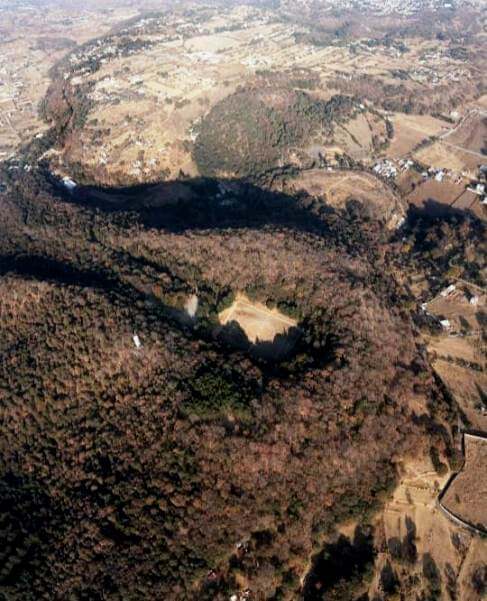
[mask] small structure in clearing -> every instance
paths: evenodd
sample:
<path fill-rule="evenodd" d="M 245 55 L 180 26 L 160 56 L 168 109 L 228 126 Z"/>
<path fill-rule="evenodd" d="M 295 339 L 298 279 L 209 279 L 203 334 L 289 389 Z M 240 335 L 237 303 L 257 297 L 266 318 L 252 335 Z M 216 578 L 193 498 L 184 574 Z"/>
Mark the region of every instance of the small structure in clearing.
<path fill-rule="evenodd" d="M 295 328 L 298 325 L 296 320 L 281 313 L 275 308 L 271 310 L 261 303 L 253 302 L 244 295 L 239 293 L 231 306 L 219 313 L 219 320 L 222 325 L 226 325 L 236 321 L 245 333 L 249 341 L 255 344 L 262 342 L 272 342 L 278 334 L 287 334 L 291 328 Z"/>
<path fill-rule="evenodd" d="M 63 184 L 69 192 L 73 192 L 77 186 L 76 182 L 67 176 L 62 179 Z"/>

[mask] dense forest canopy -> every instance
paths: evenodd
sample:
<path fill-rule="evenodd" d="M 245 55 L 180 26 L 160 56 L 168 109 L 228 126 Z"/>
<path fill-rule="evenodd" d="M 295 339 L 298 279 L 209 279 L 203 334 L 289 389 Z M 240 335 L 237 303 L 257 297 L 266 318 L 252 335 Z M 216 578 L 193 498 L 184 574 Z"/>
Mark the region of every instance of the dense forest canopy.
<path fill-rule="evenodd" d="M 408 297 L 390 274 L 382 225 L 354 210 L 314 212 L 309 202 L 234 183 L 234 205 L 221 208 L 209 193 L 214 183 L 192 182 L 196 212 L 188 212 L 185 203 L 149 209 L 136 202 L 145 192 L 137 189 L 125 204 L 99 208 L 58 193 L 39 173 L 24 173 L 0 199 L 10 218 L 1 228 L 1 409 L 4 432 L 1 443 L 2 505 L 1 525 L 5 539 L 2 588 L 15 598 L 37 599 L 39 594 L 61 597 L 68 592 L 88 598 L 136 598 L 150 595 L 168 598 L 225 598 L 244 576 L 256 592 L 294 598 L 304 559 L 337 522 L 373 509 L 394 483 L 399 457 L 424 444 L 426 432 L 442 450 L 450 445 L 442 422 L 452 411 L 435 385 L 405 309 Z M 303 333 L 291 357 L 279 363 L 265 361 L 217 336 L 216 314 L 238 290 L 296 315 Z M 181 317 L 184 298 L 197 289 L 201 302 L 196 323 L 189 323 Z M 131 338 L 136 332 L 143 346 L 137 350 Z"/>

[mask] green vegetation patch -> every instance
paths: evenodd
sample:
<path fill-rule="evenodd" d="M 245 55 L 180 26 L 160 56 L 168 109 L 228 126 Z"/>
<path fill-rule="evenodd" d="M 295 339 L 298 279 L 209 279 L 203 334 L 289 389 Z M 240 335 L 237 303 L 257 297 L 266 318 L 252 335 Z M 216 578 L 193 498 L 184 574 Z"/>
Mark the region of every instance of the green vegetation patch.
<path fill-rule="evenodd" d="M 201 124 L 200 133 L 195 143 L 194 158 L 202 174 L 206 176 L 229 175 L 244 177 L 255 177 L 278 166 L 284 154 L 294 146 L 310 142 L 311 138 L 318 135 L 331 137 L 333 130 L 332 124 L 351 114 L 354 108 L 353 98 L 345 96 L 336 96 L 327 102 L 315 99 L 310 94 L 299 90 L 263 88 L 259 90 L 250 90 L 240 91 L 227 97 L 215 106 Z"/>
<path fill-rule="evenodd" d="M 255 382 L 247 382 L 235 369 L 229 370 L 216 366 L 203 368 L 188 384 L 189 396 L 184 404 L 186 410 L 199 416 L 210 417 L 216 414 L 233 413 L 242 418 L 248 418 L 250 414 L 250 401 L 255 391 Z"/>

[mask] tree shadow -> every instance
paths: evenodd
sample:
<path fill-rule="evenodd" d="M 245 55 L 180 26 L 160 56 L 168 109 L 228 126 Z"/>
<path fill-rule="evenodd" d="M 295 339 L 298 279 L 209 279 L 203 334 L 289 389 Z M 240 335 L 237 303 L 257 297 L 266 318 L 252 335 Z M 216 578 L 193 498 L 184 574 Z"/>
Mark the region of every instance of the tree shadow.
<path fill-rule="evenodd" d="M 279 334 L 271 341 L 251 342 L 241 327 L 235 320 L 223 326 L 216 321 L 194 319 L 184 310 L 166 304 L 159 298 L 101 268 L 81 269 L 69 263 L 39 255 L 0 255 L 0 277 L 10 273 L 40 282 L 49 282 L 63 286 L 74 286 L 92 289 L 107 296 L 111 302 L 134 305 L 138 303 L 149 313 L 156 313 L 160 322 L 170 324 L 189 338 L 199 338 L 230 351 L 243 351 L 255 359 L 268 363 L 278 363 L 290 358 L 303 333 L 299 327 L 293 327 L 285 333 Z"/>
<path fill-rule="evenodd" d="M 406 516 L 405 521 L 406 529 L 406 533 L 403 539 L 396 537 L 391 537 L 387 542 L 389 552 L 393 559 L 411 564 L 415 563 L 417 559 L 416 536 L 416 526 L 413 520 L 408 516 Z"/>
<path fill-rule="evenodd" d="M 322 551 L 314 558 L 312 567 L 306 578 L 303 589 L 303 601 L 322 601 L 326 599 L 336 599 L 342 601 L 349 599 L 354 599 L 362 584 L 372 568 L 376 553 L 373 540 L 373 531 L 371 527 L 364 528 L 357 526 L 352 540 L 341 533 L 336 542 L 326 544 Z"/>
<path fill-rule="evenodd" d="M 8 587 L 21 581 L 26 582 L 34 580 L 37 563 L 34 561 L 43 545 L 47 544 L 52 537 L 51 527 L 61 513 L 60 507 L 56 509 L 52 499 L 45 491 L 39 483 L 26 476 L 20 475 L 8 471 L 0 477 L 0 539 L 2 543 L 0 547 L 0 588 Z"/>
<path fill-rule="evenodd" d="M 309 198 L 298 195 L 294 196 L 260 187 L 244 180 L 223 180 L 204 178 L 183 179 L 152 184 L 117 187 L 78 186 L 70 192 L 57 180 L 46 174 L 56 196 L 66 202 L 74 204 L 90 211 L 99 211 L 103 213 L 130 213 L 139 225 L 147 228 L 158 229 L 174 233 L 195 230 L 258 229 L 269 227 L 282 227 L 326 237 L 334 233 L 325 216 L 340 215 L 334 208 L 322 202 L 310 205 Z M 349 212 L 351 219 L 367 218 L 366 207 L 359 216 L 356 207 L 351 207 Z"/>
<path fill-rule="evenodd" d="M 223 344 L 246 352 L 255 358 L 268 362 L 279 362 L 289 358 L 292 354 L 302 335 L 302 330 L 298 327 L 294 326 L 285 332 L 277 334 L 272 340 L 264 341 L 257 340 L 256 342 L 251 342 L 245 332 L 238 322 L 234 320 L 220 326 L 215 329 L 215 335 Z"/>

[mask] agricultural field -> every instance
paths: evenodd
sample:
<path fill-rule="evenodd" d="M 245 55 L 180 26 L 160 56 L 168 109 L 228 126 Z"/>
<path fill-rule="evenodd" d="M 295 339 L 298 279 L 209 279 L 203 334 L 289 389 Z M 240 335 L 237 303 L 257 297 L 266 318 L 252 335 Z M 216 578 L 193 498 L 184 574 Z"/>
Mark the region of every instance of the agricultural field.
<path fill-rule="evenodd" d="M 473 102 L 472 104 L 474 108 L 480 109 L 482 111 L 487 111 L 487 94 L 484 94 Z"/>
<path fill-rule="evenodd" d="M 483 157 L 478 153 L 466 150 L 456 145 L 451 144 L 448 139 L 437 141 L 413 153 L 412 157 L 421 163 L 436 168 L 445 168 L 459 173 L 464 172 L 473 177 L 477 170 L 478 165 L 482 163 Z"/>
<path fill-rule="evenodd" d="M 450 599 L 449 587 L 454 586 L 459 599 L 472 601 L 479 599 L 472 585 L 472 577 L 484 563 L 487 558 L 485 546 L 480 539 L 452 522 L 442 513 L 437 504 L 438 493 L 448 480 L 449 474 L 438 475 L 429 461 L 410 460 L 404 465 L 401 480 L 392 497 L 387 503 L 379 518 L 378 526 L 384 551 L 380 554 L 375 567 L 375 575 L 368 593 L 372 596 L 388 590 L 392 593 L 398 580 L 409 583 L 404 591 L 406 598 L 414 598 L 424 586 L 436 590 L 437 598 L 445 601 Z"/>
<path fill-rule="evenodd" d="M 134 20 L 104 38 L 104 44 L 79 46 L 58 63 L 46 102 L 45 118 L 59 126 L 67 109 L 75 114 L 57 161 L 52 160 L 52 169 L 86 182 L 118 185 L 177 179 L 179 175 L 258 178 L 277 170 L 310 168 L 319 155 L 333 160 L 338 154 L 370 167 L 377 157 L 401 158 L 414 152 L 419 143 L 448 131 L 450 123 L 435 116 L 475 97 L 476 65 L 481 55 L 472 54 L 470 63 L 460 54 L 451 53 L 447 44 L 439 39 L 434 46 L 414 37 L 401 44 L 384 45 L 365 40 L 320 45 L 311 24 L 298 19 L 282 19 L 275 11 L 250 7 L 228 7 L 222 10 L 196 9 L 191 22 L 183 12 L 174 11 L 163 18 L 154 13 L 145 19 Z M 433 144 L 423 149 L 425 164 L 474 169 L 473 156 L 445 157 Z M 420 69 L 410 67 L 418 62 Z"/>
<path fill-rule="evenodd" d="M 447 298 L 440 295 L 427 304 L 427 312 L 446 322 L 443 333 L 427 338 L 427 347 L 432 359 L 432 366 L 447 388 L 459 404 L 467 419 L 467 425 L 475 429 L 484 431 L 487 427 L 487 409 L 484 395 L 487 388 L 486 359 L 485 344 L 482 339 L 483 317 L 485 309 L 485 294 L 473 287 L 467 287 L 453 291 Z M 470 299 L 475 299 L 475 304 L 470 303 Z"/>
<path fill-rule="evenodd" d="M 466 193 L 466 182 L 462 179 L 459 181 L 450 177 L 445 177 L 443 181 L 439 182 L 433 178 L 425 179 L 419 179 L 414 188 L 406 197 L 408 202 L 417 206 L 421 206 L 429 201 L 433 201 L 439 204 L 445 204 L 453 207 Z M 471 203 L 476 199 L 475 195 L 467 192 Z"/>
<path fill-rule="evenodd" d="M 89 107 L 83 126 L 65 146 L 64 157 L 68 163 L 81 165 L 101 182 L 120 179 L 122 173 L 136 181 L 176 177 L 180 171 L 195 176 L 198 172 L 192 150 L 201 126 L 212 107 L 216 107 L 242 85 L 263 89 L 263 103 L 278 111 L 283 101 L 266 95 L 265 88 L 276 84 L 276 78 L 282 77 L 291 93 L 293 89 L 322 88 L 322 82 L 344 50 L 331 48 L 321 49 L 293 42 L 297 27 L 276 22 L 270 12 L 239 8 L 226 14 L 226 25 L 222 25 L 222 17 L 214 15 L 188 32 L 179 19 L 158 26 L 158 36 L 146 35 L 144 53 L 137 52 L 104 62 L 92 75 L 76 68 L 76 60 L 81 61 L 81 54 L 73 54 L 74 59 L 63 75 L 73 94 L 81 93 L 81 86 L 89 89 L 85 100 Z M 378 145 L 388 143 L 384 117 L 357 107 L 347 123 L 337 126 L 331 142 L 355 158 L 367 159 Z M 110 136 L 99 142 L 102 133 L 110 132 Z"/>
<path fill-rule="evenodd" d="M 486 294 L 479 288 L 460 283 L 457 288 L 445 296 L 439 295 L 427 304 L 427 311 L 441 319 L 449 320 L 452 331 L 459 332 L 465 332 L 471 335 L 479 335 L 483 324 L 482 321 L 486 303 Z"/>
<path fill-rule="evenodd" d="M 447 140 L 450 144 L 480 155 L 487 157 L 487 112 L 474 110 L 466 114 L 460 125 L 452 131 L 453 132 L 442 139 Z M 481 152 L 485 149 L 485 153 Z"/>
<path fill-rule="evenodd" d="M 49 71 L 68 51 L 96 36 L 102 36 L 117 24 L 137 14 L 137 12 L 127 4 L 116 2 L 105 2 L 102 9 L 93 2 L 86 2 L 76 8 L 50 2 L 40 14 L 26 3 L 11 11 L 5 6 L 0 6 L 0 159 L 4 159 L 14 153 L 20 144 L 28 142 L 32 137 L 45 131 L 48 128 L 38 112 L 38 107 L 46 93 L 50 82 Z"/>
<path fill-rule="evenodd" d="M 463 116 L 455 126 L 435 137 L 432 144 L 427 144 L 412 155 L 414 159 L 429 166 L 449 169 L 456 172 L 462 172 L 474 177 L 480 165 L 484 164 L 487 150 L 487 111 L 476 109 L 466 110 Z"/>
<path fill-rule="evenodd" d="M 467 426 L 482 431 L 486 431 L 487 427 L 487 416 L 485 398 L 485 392 L 487 385 L 487 378 L 484 365 L 484 371 L 479 371 L 451 360 L 438 358 L 432 361 L 433 368 L 461 408 L 466 418 Z M 451 352 L 448 343 L 442 351 Z M 463 362 L 467 360 L 462 356 L 458 358 Z M 467 351 L 466 356 L 470 356 L 471 352 Z"/>
<path fill-rule="evenodd" d="M 433 136 L 437 136 L 440 132 L 444 131 L 448 124 L 439 119 L 429 115 L 413 115 L 401 113 L 396 113 L 390 117 L 394 127 L 394 135 L 387 153 L 391 158 L 400 158 L 410 154 L 419 144 Z"/>
<path fill-rule="evenodd" d="M 487 532 L 487 515 L 485 509 L 485 500 L 487 496 L 487 439 L 465 435 L 465 464 L 460 472 L 449 485 L 441 501 L 443 506 L 457 517 L 482 530 Z"/>

